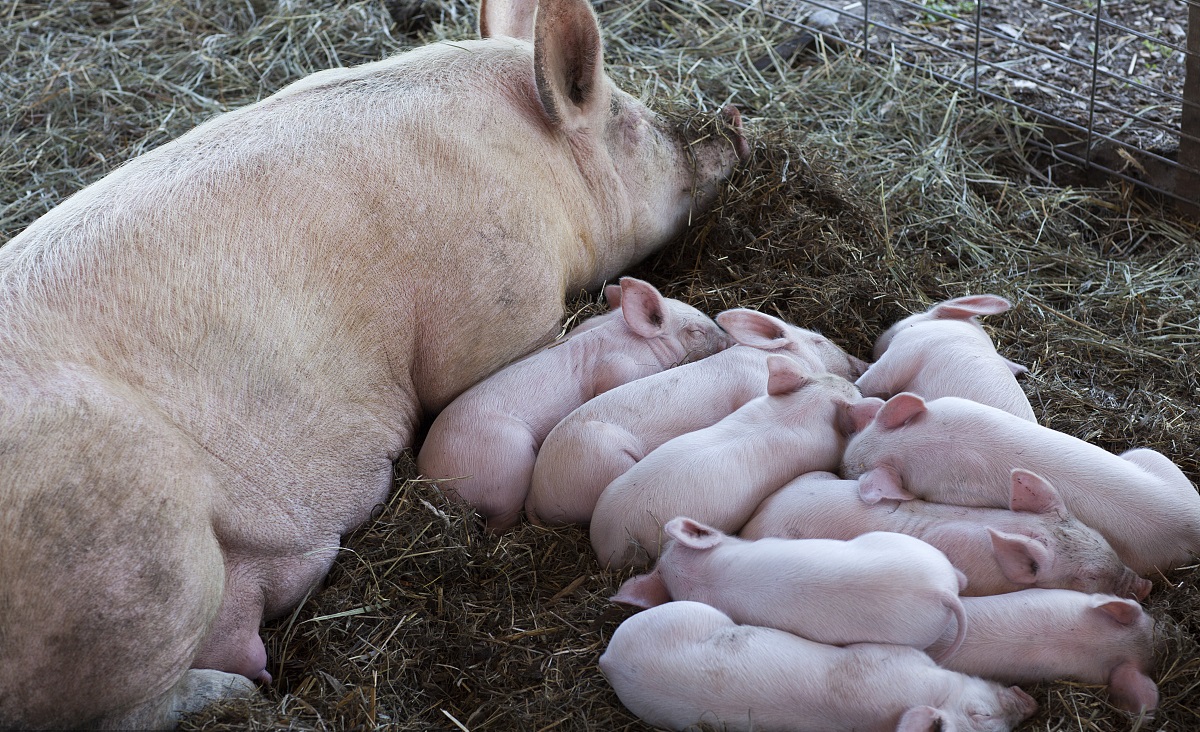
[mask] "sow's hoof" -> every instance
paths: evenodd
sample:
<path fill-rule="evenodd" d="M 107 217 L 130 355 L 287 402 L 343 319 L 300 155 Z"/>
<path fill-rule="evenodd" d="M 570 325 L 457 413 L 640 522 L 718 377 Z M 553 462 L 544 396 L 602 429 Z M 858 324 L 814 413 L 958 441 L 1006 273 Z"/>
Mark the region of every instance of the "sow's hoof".
<path fill-rule="evenodd" d="M 184 715 L 202 711 L 211 705 L 225 701 L 255 698 L 258 694 L 257 685 L 245 676 L 208 669 L 189 669 L 176 686 L 163 697 L 148 704 L 131 714 L 104 726 L 111 729 L 173 729 Z"/>

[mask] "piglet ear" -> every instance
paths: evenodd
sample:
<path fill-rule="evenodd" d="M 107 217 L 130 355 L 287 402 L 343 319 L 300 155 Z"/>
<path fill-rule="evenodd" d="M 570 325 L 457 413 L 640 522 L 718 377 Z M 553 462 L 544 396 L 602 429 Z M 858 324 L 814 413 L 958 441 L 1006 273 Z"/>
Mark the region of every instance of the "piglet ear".
<path fill-rule="evenodd" d="M 951 723 L 940 710 L 930 706 L 919 706 L 908 709 L 900 718 L 896 732 L 945 732 L 950 728 L 946 726 Z"/>
<path fill-rule="evenodd" d="M 978 295 L 955 298 L 944 302 L 931 309 L 930 313 L 934 319 L 952 319 L 965 320 L 976 316 L 996 314 L 1004 312 L 1011 308 L 1011 304 L 1007 299 L 994 295 Z"/>
<path fill-rule="evenodd" d="M 1014 376 L 1020 376 L 1023 374 L 1028 373 L 1029 369 L 1025 366 L 1014 362 L 1004 357 L 1003 361 Z"/>
<path fill-rule="evenodd" d="M 991 538 L 994 556 L 1004 576 L 1011 582 L 1018 585 L 1035 585 L 1040 572 L 1050 561 L 1050 553 L 1043 544 L 1027 536 L 1003 532 L 988 527 L 987 531 Z"/>
<path fill-rule="evenodd" d="M 1010 703 L 1005 706 L 1014 710 L 1018 713 L 1021 720 L 1027 719 L 1035 714 L 1038 709 L 1038 705 L 1035 699 L 1018 686 L 1009 686 L 1007 691 Z"/>
<path fill-rule="evenodd" d="M 772 316 L 754 310 L 743 308 L 737 308 L 721 312 L 715 317 L 716 322 L 739 344 L 763 350 L 778 350 L 787 345 L 788 341 L 784 322 Z"/>
<path fill-rule="evenodd" d="M 798 364 L 784 356 L 769 356 L 767 360 L 768 374 L 767 393 L 772 396 L 780 396 L 794 393 L 811 382 L 810 378 L 804 374 Z"/>
<path fill-rule="evenodd" d="M 906 392 L 901 392 L 888 399 L 879 410 L 874 420 L 884 429 L 895 429 L 907 424 L 927 411 L 926 403 L 922 397 Z"/>
<path fill-rule="evenodd" d="M 568 133 L 581 129 L 608 112 L 609 96 L 604 77 L 602 44 L 597 18 L 588 0 L 539 0 L 534 19 L 534 71 L 538 94 L 548 121 Z"/>
<path fill-rule="evenodd" d="M 478 30 L 481 38 L 488 38 L 503 36 L 525 40 L 533 39 L 534 19 L 538 4 L 537 0 L 481 0 L 478 16 Z"/>
<path fill-rule="evenodd" d="M 1042 514 L 1054 513 L 1061 518 L 1066 518 L 1070 515 L 1061 496 L 1049 481 L 1030 471 L 1020 468 L 1015 468 L 1011 472 L 1010 509 L 1014 511 Z"/>
<path fill-rule="evenodd" d="M 627 604 L 645 609 L 670 602 L 671 598 L 666 587 L 657 571 L 653 571 L 647 574 L 638 575 L 627 580 L 623 583 L 616 594 L 609 598 L 612 602 Z"/>
<path fill-rule="evenodd" d="M 610 310 L 618 309 L 621 305 L 621 298 L 622 290 L 620 285 L 614 284 L 610 284 L 605 286 L 603 293 L 606 304 Z"/>
<path fill-rule="evenodd" d="M 665 299 L 658 290 L 645 281 L 630 277 L 623 277 L 620 281 L 621 294 L 620 299 L 624 320 L 631 330 L 640 337 L 648 339 L 660 336 L 665 331 L 666 309 Z"/>
<path fill-rule="evenodd" d="M 1136 714 L 1151 714 L 1156 709 L 1158 700 L 1158 689 L 1153 681 L 1131 663 L 1125 663 L 1116 667 L 1110 675 L 1109 682 L 1109 695 L 1115 706 L 1129 712 Z"/>
<path fill-rule="evenodd" d="M 724 536 L 723 532 L 686 517 L 677 517 L 664 525 L 664 532 L 682 545 L 694 549 L 709 549 L 719 544 Z"/>
<path fill-rule="evenodd" d="M 874 504 L 884 499 L 899 500 L 903 501 L 915 499 L 914 495 L 903 488 L 901 479 L 891 467 L 881 465 L 866 472 L 858 478 L 860 498 L 867 504 Z"/>
<path fill-rule="evenodd" d="M 871 364 L 851 355 L 846 355 L 851 372 L 852 377 L 856 379 L 864 374 L 870 366 Z"/>
<path fill-rule="evenodd" d="M 875 397 L 868 397 L 852 403 L 844 402 L 842 408 L 842 413 L 844 417 L 839 425 L 843 433 L 847 435 L 863 431 L 871 422 L 884 404 L 883 400 Z"/>
<path fill-rule="evenodd" d="M 1098 599 L 1094 601 L 1093 607 L 1107 615 L 1117 622 L 1123 625 L 1133 625 L 1144 613 L 1139 603 L 1133 600 L 1121 598 L 1103 599 Z"/>

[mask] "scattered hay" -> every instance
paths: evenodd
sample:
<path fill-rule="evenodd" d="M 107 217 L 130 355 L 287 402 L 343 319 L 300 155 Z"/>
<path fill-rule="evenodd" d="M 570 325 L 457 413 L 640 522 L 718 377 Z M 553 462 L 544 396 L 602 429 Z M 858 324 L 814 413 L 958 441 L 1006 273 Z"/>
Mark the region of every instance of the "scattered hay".
<path fill-rule="evenodd" d="M 632 272 L 711 313 L 733 306 L 753 307 L 822 331 L 865 359 L 877 334 L 900 317 L 944 298 L 993 291 L 1017 302 L 1016 310 L 986 321 L 1003 353 L 1033 369 L 1024 384 L 1042 422 L 1112 450 L 1148 445 L 1173 457 L 1193 480 L 1199 478 L 1197 421 L 1200 254 L 1196 227 L 1122 188 L 1058 188 L 1038 161 L 1024 156 L 1021 141 L 1038 132 L 1008 108 L 993 107 L 893 66 L 864 65 L 851 56 L 813 55 L 796 68 L 769 54 L 790 32 L 757 15 L 714 0 L 601 1 L 612 74 L 623 86 L 657 102 L 714 110 L 731 101 L 743 107 L 755 140 L 754 157 L 737 173 L 716 210 L 698 217 L 687 236 Z M 407 459 L 398 467 L 397 490 L 375 520 L 349 537 L 324 589 L 264 631 L 276 683 L 262 700 L 186 721 L 188 729 L 646 730 L 623 709 L 597 669 L 596 660 L 625 612 L 606 601 L 625 576 L 598 570 L 583 530 L 522 527 L 500 538 L 486 535 L 463 509 L 446 504 Z M 470 35 L 474 8 L 463 2 L 288 0 L 36 3 L 19 0 L 8 5 L 0 46 L 10 50 L 0 71 L 0 99 L 7 124 L 0 154 L 0 228 L 8 238 L 67 195 L 131 157 L 176 136 L 219 111 L 253 100 L 312 70 L 378 58 L 424 40 Z M 1150 729 L 1200 729 L 1200 597 L 1193 567 L 1156 580 L 1149 608 L 1166 620 L 1159 673 L 1162 706 Z M 1107 705 L 1103 688 L 1060 682 L 1030 689 L 1043 708 L 1022 730 L 1107 732 L 1139 726 Z M 599 307 L 581 295 L 573 309 L 582 318 Z M 404 37 L 402 28 L 424 28 L 421 38 Z"/>

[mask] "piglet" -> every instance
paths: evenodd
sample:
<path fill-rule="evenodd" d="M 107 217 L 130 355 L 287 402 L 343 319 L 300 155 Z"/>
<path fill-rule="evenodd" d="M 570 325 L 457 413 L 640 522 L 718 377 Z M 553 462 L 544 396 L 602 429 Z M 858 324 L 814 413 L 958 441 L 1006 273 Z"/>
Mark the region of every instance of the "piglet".
<path fill-rule="evenodd" d="M 418 469 L 428 478 L 445 479 L 444 491 L 472 505 L 484 516 L 490 529 L 503 530 L 514 525 L 527 494 L 536 454 L 547 434 L 560 420 L 591 397 L 624 383 L 721 350 L 729 345 L 728 338 L 712 320 L 691 306 L 664 297 L 651 285 L 635 278 L 621 278 L 620 317 L 601 315 L 604 320 L 507 367 L 463 393 L 442 412 L 433 423 L 418 456 Z"/>
<path fill-rule="evenodd" d="M 766 393 L 768 372 L 766 361 L 771 354 L 788 356 L 809 373 L 829 372 L 851 380 L 867 366 L 818 333 L 793 326 L 772 316 L 747 309 L 730 309 L 717 315 L 716 320 L 736 344 L 712 357 L 620 386 L 595 398 L 570 414 L 551 431 L 539 451 L 525 508 L 526 516 L 536 524 L 589 523 L 597 500 L 605 487 L 653 450 L 674 437 L 710 426 L 751 400 Z"/>
<path fill-rule="evenodd" d="M 860 424 L 865 424 L 881 402 L 860 400 L 856 389 L 845 379 L 831 375 L 805 375 L 792 360 L 778 355 L 768 359 L 767 394 L 752 400 L 712 426 L 677 437 L 660 446 L 606 487 L 598 500 L 590 526 L 591 542 L 602 565 L 612 568 L 643 565 L 657 557 L 662 523 L 676 516 L 686 515 L 731 534 L 741 528 L 761 500 L 797 475 L 814 470 L 832 470 L 840 458 L 847 436 Z"/>
<path fill-rule="evenodd" d="M 652 572 L 628 579 L 611 600 L 643 607 L 681 600 L 700 601 L 721 610 L 737 623 L 776 628 L 825 644 L 880 643 L 926 648 L 938 639 L 949 625 L 966 628 L 959 591 L 968 581 L 940 551 L 920 540 L 898 533 L 874 532 L 849 540 L 767 538 L 751 541 L 728 535 L 685 517 L 675 518 L 663 527 L 670 540 Z M 949 655 L 955 648 L 953 643 L 939 653 Z"/>
<path fill-rule="evenodd" d="M 624 705 L 649 725 L 680 731 L 704 724 L 729 732 L 1005 732 L 1036 712 L 1036 702 L 1021 690 L 940 668 L 925 654 L 909 647 L 867 644 L 838 647 L 816 643 L 776 629 L 737 624 L 721 611 L 702 603 L 684 601 L 668 603 L 633 615 L 617 628 L 598 664 Z"/>
<path fill-rule="evenodd" d="M 1109 694 L 1115 705 L 1132 713 L 1150 713 L 1156 708 L 1158 699 L 1157 685 L 1146 675 L 1154 669 L 1155 623 L 1136 601 L 1100 594 L 1090 594 L 1058 589 L 1029 589 L 999 596 L 963 599 L 969 629 L 959 648 L 939 660 L 940 665 L 956 671 L 1012 683 L 1028 683 L 1066 679 L 1109 686 Z M 942 639 L 926 650 L 931 654 L 940 654 L 956 641 L 957 633 L 948 628 Z"/>
<path fill-rule="evenodd" d="M 858 478 L 863 500 L 922 498 L 941 503 L 1000 508 L 1008 506 L 1013 469 L 1024 469 L 1040 475 L 1054 485 L 1073 514 L 1105 537 L 1124 563 L 1139 574 L 1179 567 L 1200 551 L 1200 494 L 1178 467 L 1162 454 L 1148 449 L 1129 450 L 1119 456 L 1070 435 L 1037 425 L 999 409 L 957 397 L 945 397 L 928 402 L 916 395 L 902 392 L 889 400 L 847 446 L 841 473 L 848 478 Z"/>
<path fill-rule="evenodd" d="M 939 304 L 925 312 L 912 315 L 893 325 L 877 341 L 874 351 L 875 361 L 856 382 L 863 395 L 887 398 L 901 392 L 911 392 L 928 399 L 949 396 L 963 397 L 997 407 L 1029 421 L 1037 421 L 1031 406 L 1015 376 L 1028 370 L 1000 356 L 989 337 L 977 320 L 978 316 L 1002 313 L 1010 308 L 1010 301 L 995 295 L 976 295 L 952 299 Z"/>
<path fill-rule="evenodd" d="M 748 540 L 764 537 L 850 539 L 871 531 L 899 532 L 919 538 L 942 551 L 969 579 L 964 595 L 994 595 L 1033 587 L 1060 588 L 1144 598 L 1152 585 L 1123 564 L 1105 538 L 1072 515 L 1053 486 L 1036 474 L 1016 469 L 1013 473 L 1008 509 L 951 506 L 918 500 L 905 501 L 883 500 L 871 505 L 860 499 L 858 480 L 843 480 L 833 473 L 817 472 L 800 476 L 763 501 L 739 534 Z"/>

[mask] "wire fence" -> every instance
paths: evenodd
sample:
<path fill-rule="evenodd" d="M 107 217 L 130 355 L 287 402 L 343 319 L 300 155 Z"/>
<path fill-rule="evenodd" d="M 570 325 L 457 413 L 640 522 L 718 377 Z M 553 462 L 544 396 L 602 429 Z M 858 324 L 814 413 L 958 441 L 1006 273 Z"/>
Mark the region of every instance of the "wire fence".
<path fill-rule="evenodd" d="M 1054 158 L 1123 179 L 1193 207 L 1200 206 L 1200 0 L 754 0 L 726 0 L 734 5 L 762 13 L 797 28 L 797 39 L 860 48 L 864 56 L 883 58 L 925 71 L 932 76 L 1017 108 L 1041 121 L 1045 135 L 1033 142 Z M 805 41 L 796 41 L 776 49 L 780 54 L 793 53 Z"/>

